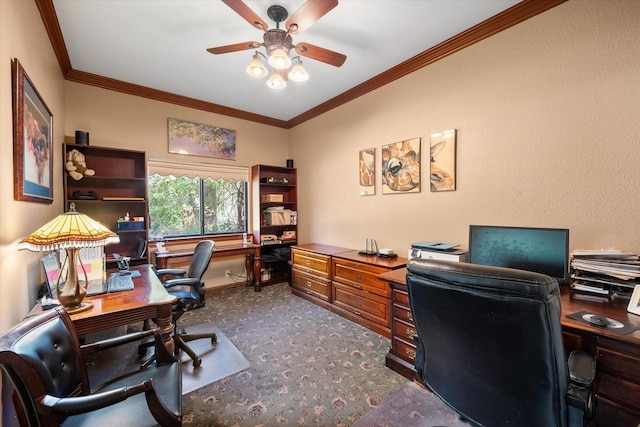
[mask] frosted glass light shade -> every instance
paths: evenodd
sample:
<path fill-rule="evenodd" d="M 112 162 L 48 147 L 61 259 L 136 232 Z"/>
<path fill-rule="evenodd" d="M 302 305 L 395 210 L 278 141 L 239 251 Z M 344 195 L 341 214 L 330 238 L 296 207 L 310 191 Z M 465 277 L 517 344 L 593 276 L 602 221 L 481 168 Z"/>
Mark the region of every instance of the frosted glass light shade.
<path fill-rule="evenodd" d="M 268 86 L 273 89 L 284 89 L 287 85 L 287 83 L 279 71 L 275 71 L 271 76 L 267 82 L 267 86 Z"/>
<path fill-rule="evenodd" d="M 290 67 L 292 62 L 287 52 L 282 48 L 276 48 L 270 53 L 268 61 L 271 66 L 276 69 L 286 69 Z"/>

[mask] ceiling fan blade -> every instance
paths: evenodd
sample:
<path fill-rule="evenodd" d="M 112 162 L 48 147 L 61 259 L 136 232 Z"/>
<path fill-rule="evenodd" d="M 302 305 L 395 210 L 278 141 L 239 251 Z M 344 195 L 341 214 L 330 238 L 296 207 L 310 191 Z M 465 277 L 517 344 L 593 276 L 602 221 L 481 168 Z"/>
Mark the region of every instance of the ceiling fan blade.
<path fill-rule="evenodd" d="M 268 27 L 267 23 L 263 20 L 250 8 L 241 0 L 221 0 L 239 15 L 256 28 L 260 30 L 267 31 Z"/>
<path fill-rule="evenodd" d="M 346 61 L 346 56 L 342 54 L 323 48 L 307 43 L 298 43 L 295 47 L 295 51 L 300 55 L 306 57 L 338 67 L 339 67 Z"/>
<path fill-rule="evenodd" d="M 307 0 L 286 22 L 286 28 L 289 33 L 294 34 L 298 34 L 304 31 L 314 23 L 338 5 L 338 0 Z"/>
<path fill-rule="evenodd" d="M 246 42 L 228 45 L 216 47 L 208 48 L 207 51 L 213 54 L 222 54 L 246 50 L 260 48 L 264 44 L 254 41 L 250 42 Z"/>

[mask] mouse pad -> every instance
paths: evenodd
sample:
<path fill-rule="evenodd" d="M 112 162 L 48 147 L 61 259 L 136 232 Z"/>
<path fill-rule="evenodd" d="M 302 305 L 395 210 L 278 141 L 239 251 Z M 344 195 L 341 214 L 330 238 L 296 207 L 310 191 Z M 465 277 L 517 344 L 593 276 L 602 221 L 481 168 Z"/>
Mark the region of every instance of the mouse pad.
<path fill-rule="evenodd" d="M 609 318 L 612 322 L 606 326 L 598 326 L 591 323 L 587 319 L 592 313 L 588 311 L 579 311 L 579 312 L 568 314 L 567 317 L 592 326 L 596 328 L 600 328 L 604 329 L 621 334 L 627 334 L 639 329 L 640 327 L 632 325 L 619 321 L 615 319 Z"/>

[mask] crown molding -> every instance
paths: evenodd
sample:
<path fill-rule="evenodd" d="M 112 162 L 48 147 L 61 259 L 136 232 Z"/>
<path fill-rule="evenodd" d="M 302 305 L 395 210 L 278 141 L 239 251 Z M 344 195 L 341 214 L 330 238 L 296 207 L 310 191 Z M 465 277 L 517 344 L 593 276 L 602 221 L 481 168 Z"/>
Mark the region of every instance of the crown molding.
<path fill-rule="evenodd" d="M 568 0 L 524 0 L 499 14 L 415 56 L 392 68 L 289 120 L 285 121 L 167 92 L 154 89 L 73 69 L 70 60 L 55 11 L 53 0 L 35 0 L 61 69 L 66 80 L 155 100 L 277 127 L 289 129 L 342 105 L 437 61 L 561 4 Z"/>

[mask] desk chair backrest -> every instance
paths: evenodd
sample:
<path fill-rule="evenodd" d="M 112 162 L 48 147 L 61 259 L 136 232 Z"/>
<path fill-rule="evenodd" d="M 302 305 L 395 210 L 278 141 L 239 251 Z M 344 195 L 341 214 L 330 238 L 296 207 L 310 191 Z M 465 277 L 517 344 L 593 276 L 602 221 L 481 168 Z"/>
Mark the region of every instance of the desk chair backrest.
<path fill-rule="evenodd" d="M 63 309 L 53 309 L 44 315 L 35 317 L 20 324 L 0 337 L 0 365 L 15 389 L 14 406 L 22 425 L 40 425 L 47 417 L 43 415 L 39 416 L 35 403 L 39 397 L 46 395 L 61 397 L 90 394 L 87 373 L 79 343 L 73 331 L 70 318 Z M 57 425 L 53 417 L 49 417 L 50 425 Z"/>
<path fill-rule="evenodd" d="M 215 243 L 210 240 L 202 240 L 196 245 L 192 259 L 187 273 L 187 277 L 201 279 L 209 266 Z"/>
<path fill-rule="evenodd" d="M 555 280 L 545 275 L 517 270 L 453 262 L 417 259 L 408 262 L 407 282 L 411 308 L 417 331 L 417 354 L 415 363 L 419 379 L 461 415 L 474 422 L 488 426 L 566 426 L 568 409 L 565 402 L 568 384 L 568 372 L 560 325 L 561 308 L 559 288 Z"/>

